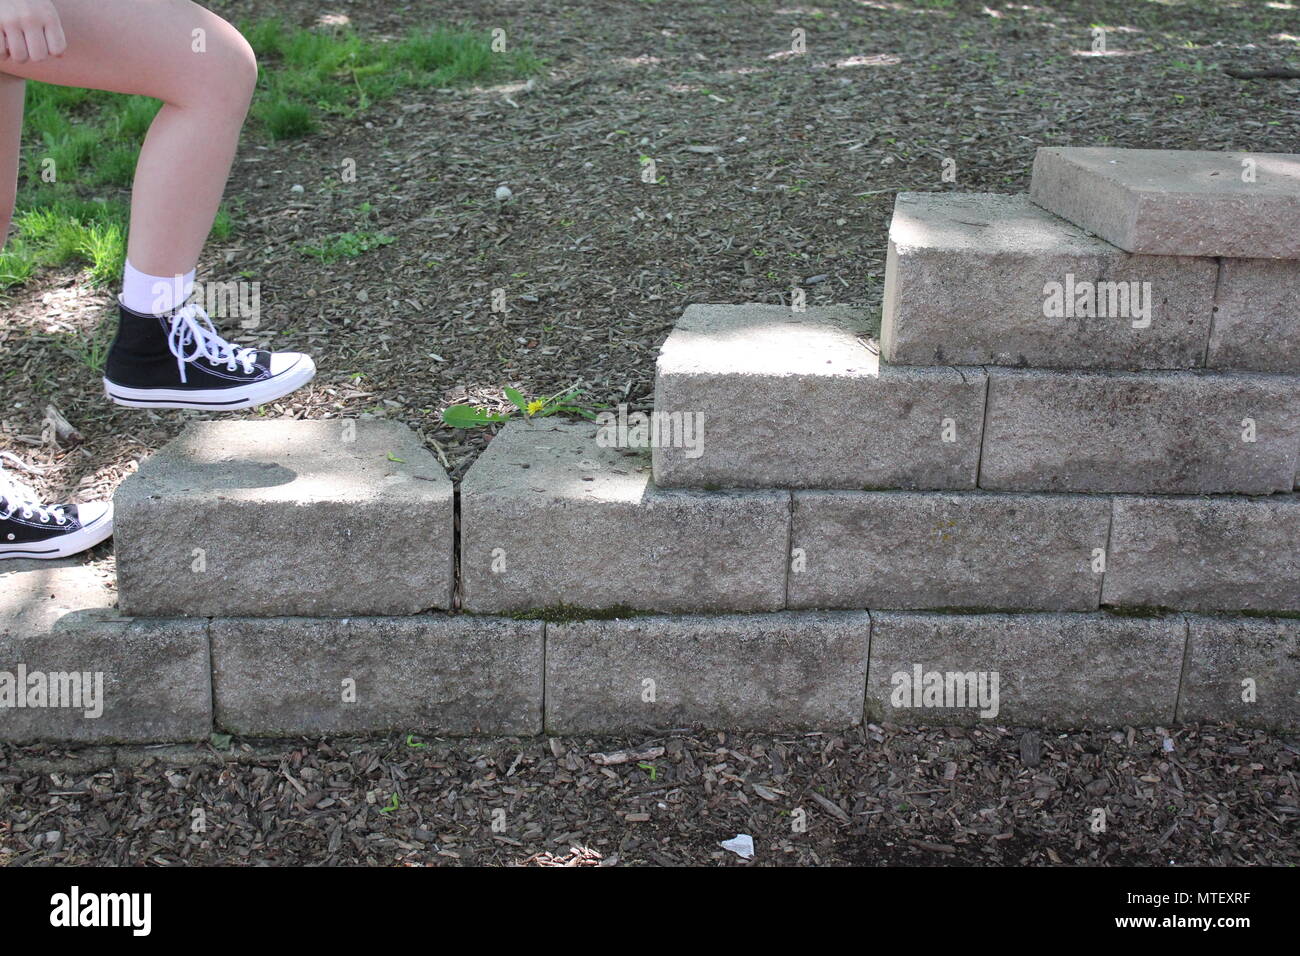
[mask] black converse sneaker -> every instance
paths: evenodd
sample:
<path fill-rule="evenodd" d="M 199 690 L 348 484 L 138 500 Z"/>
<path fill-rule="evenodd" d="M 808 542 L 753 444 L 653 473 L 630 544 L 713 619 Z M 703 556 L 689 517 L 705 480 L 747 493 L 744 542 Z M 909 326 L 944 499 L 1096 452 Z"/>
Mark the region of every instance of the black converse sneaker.
<path fill-rule="evenodd" d="M 11 491 L 0 492 L 0 560 L 17 558 L 40 559 L 53 559 L 71 556 L 97 545 L 112 535 L 113 529 L 112 503 L 99 503 L 76 505 L 45 506 L 13 496 Z"/>
<path fill-rule="evenodd" d="M 189 303 L 165 315 L 148 315 L 134 312 L 120 303 L 119 330 L 107 356 L 104 378 L 106 394 L 115 403 L 134 408 L 177 408 L 211 410 L 232 410 L 258 406 L 289 394 L 310 381 L 317 371 L 311 358 L 303 354 L 242 348 L 226 341 L 216 332 L 205 310 Z"/>

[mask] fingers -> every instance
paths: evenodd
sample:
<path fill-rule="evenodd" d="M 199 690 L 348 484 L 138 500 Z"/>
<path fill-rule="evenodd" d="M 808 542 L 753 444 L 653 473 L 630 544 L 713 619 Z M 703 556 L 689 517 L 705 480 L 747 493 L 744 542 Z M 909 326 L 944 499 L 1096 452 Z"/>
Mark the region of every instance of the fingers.
<path fill-rule="evenodd" d="M 4 50 L 0 52 L 0 57 L 11 59 L 14 63 L 40 62 L 50 58 L 60 56 L 67 50 L 67 43 L 60 21 L 56 18 L 45 24 L 37 23 L 5 27 L 0 37 L 3 41 Z"/>
<path fill-rule="evenodd" d="M 40 62 L 49 58 L 49 52 L 43 27 L 38 26 L 25 28 L 24 36 L 30 60 L 34 62 Z"/>
<path fill-rule="evenodd" d="M 62 56 L 67 48 L 67 42 L 60 22 L 57 18 L 44 26 L 44 33 L 47 47 L 51 56 L 56 57 Z"/>
<path fill-rule="evenodd" d="M 27 45 L 21 28 L 15 27 L 9 27 L 4 30 L 4 38 L 7 49 L 8 58 L 17 63 L 26 63 L 29 58 Z"/>

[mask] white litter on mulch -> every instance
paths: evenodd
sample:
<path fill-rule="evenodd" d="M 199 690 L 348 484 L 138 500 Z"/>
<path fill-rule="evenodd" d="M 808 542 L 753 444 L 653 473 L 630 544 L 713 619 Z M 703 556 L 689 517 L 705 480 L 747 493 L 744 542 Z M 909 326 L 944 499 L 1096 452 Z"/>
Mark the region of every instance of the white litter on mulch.
<path fill-rule="evenodd" d="M 722 841 L 719 845 L 725 849 L 730 851 L 747 860 L 752 859 L 755 854 L 753 839 L 749 834 L 739 834 L 730 840 Z"/>

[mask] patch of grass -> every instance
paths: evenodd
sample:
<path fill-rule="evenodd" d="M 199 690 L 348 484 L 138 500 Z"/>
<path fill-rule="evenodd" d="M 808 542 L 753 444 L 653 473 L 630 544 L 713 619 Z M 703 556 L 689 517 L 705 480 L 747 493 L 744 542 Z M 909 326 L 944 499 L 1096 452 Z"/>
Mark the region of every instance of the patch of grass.
<path fill-rule="evenodd" d="M 310 29 L 287 27 L 278 18 L 244 23 L 241 28 L 257 54 L 262 68 L 253 118 L 276 140 L 302 136 L 316 129 L 321 115 L 350 116 L 405 89 L 420 89 L 527 76 L 538 71 L 542 62 L 525 49 L 493 51 L 490 33 L 470 29 L 436 27 L 414 31 L 391 43 L 363 38 L 350 29 Z"/>
<path fill-rule="evenodd" d="M 265 127 L 271 138 L 277 141 L 302 137 L 312 132 L 318 127 L 311 109 L 302 103 L 293 103 L 282 96 L 272 100 L 265 101 L 254 107 L 253 114 Z"/>
<path fill-rule="evenodd" d="M 230 213 L 224 205 L 217 212 L 211 232 L 211 237 L 219 240 L 223 240 L 229 237 L 234 231 L 234 222 Z"/>
<path fill-rule="evenodd" d="M 0 257 L 0 287 L 8 287 L 25 281 L 40 268 L 62 266 L 73 263 L 89 266 L 92 280 L 97 283 L 108 282 L 121 273 L 125 255 L 125 210 L 120 203 L 88 202 L 65 196 L 21 211 L 14 218 L 20 236 Z"/>
<path fill-rule="evenodd" d="M 370 250 L 390 244 L 396 241 L 395 237 L 389 235 L 369 232 L 345 232 L 332 234 L 317 245 L 307 245 L 302 248 L 303 253 L 317 259 L 323 263 L 331 263 L 343 258 L 355 258 Z"/>

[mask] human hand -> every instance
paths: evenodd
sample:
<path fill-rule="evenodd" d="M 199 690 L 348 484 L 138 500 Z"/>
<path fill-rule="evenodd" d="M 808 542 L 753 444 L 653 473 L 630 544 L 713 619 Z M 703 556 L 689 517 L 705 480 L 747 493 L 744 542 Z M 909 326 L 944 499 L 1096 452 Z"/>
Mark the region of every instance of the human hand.
<path fill-rule="evenodd" d="M 0 61 L 9 60 L 16 63 L 37 62 L 63 55 L 67 46 L 59 15 L 51 0 L 0 0 L 0 41 L 3 45 L 0 55 Z"/>

